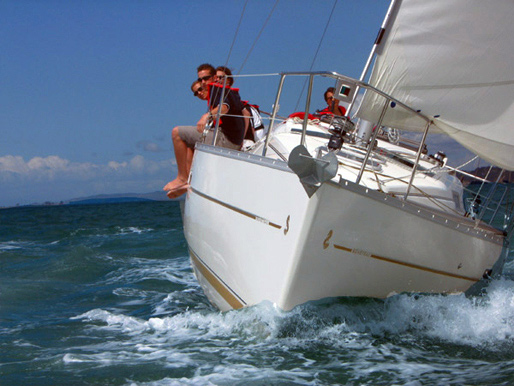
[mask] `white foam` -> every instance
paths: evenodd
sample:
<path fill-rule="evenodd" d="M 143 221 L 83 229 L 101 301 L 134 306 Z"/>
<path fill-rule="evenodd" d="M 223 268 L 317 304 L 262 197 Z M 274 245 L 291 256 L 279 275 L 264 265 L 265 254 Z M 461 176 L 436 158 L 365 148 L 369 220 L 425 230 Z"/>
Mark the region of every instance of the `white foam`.
<path fill-rule="evenodd" d="M 91 321 L 98 321 L 106 323 L 108 328 L 113 328 L 121 330 L 123 332 L 140 332 L 146 330 L 145 323 L 133 317 L 127 316 L 121 314 L 117 314 L 107 311 L 99 309 L 94 309 L 76 317 L 72 317 L 71 320 L 78 319 L 85 319 Z"/>
<path fill-rule="evenodd" d="M 140 234 L 153 231 L 153 229 L 152 228 L 148 228 L 128 227 L 117 227 L 118 230 L 120 235 L 133 234 L 133 233 L 138 234 Z"/>
<path fill-rule="evenodd" d="M 140 258 L 138 257 L 124 258 L 120 261 L 123 265 L 123 267 L 109 274 L 104 282 L 107 284 L 112 284 L 121 282 L 126 283 L 131 283 L 149 279 L 164 280 L 175 283 L 185 285 L 196 285 L 196 281 L 190 267 L 188 258 L 184 256 L 183 258 L 176 258 L 168 260 L 160 260 Z"/>
<path fill-rule="evenodd" d="M 136 332 L 149 331 L 165 333 L 172 331 L 175 339 L 190 339 L 192 335 L 203 338 L 235 336 L 258 339 L 291 337 L 299 340 L 306 339 L 341 339 L 349 345 L 363 334 L 381 335 L 386 334 L 400 335 L 410 333 L 418 337 L 434 338 L 458 344 L 473 345 L 493 345 L 497 343 L 510 342 L 514 334 L 514 281 L 502 279 L 494 282 L 489 286 L 486 297 L 474 297 L 468 298 L 463 295 L 444 296 L 440 295 L 428 296 L 398 295 L 383 302 L 358 304 L 333 303 L 326 307 L 315 305 L 297 307 L 289 313 L 280 312 L 267 303 L 252 308 L 224 313 L 212 312 L 185 311 L 173 316 L 153 317 L 147 320 L 143 320 L 102 310 L 93 310 L 75 318 L 104 322 L 110 328 L 115 328 L 125 332 Z M 168 295 L 164 302 L 174 301 L 181 292 Z"/>
<path fill-rule="evenodd" d="M 34 349 L 38 349 L 42 347 L 39 346 L 24 340 L 19 339 L 21 340 L 16 340 L 12 342 L 18 347 L 26 347 Z"/>
<path fill-rule="evenodd" d="M 1 242 L 0 245 L 0 252 L 5 251 L 16 250 L 21 249 L 28 248 L 34 245 L 34 243 L 25 241 L 18 241 L 10 240 L 12 241 Z"/>
<path fill-rule="evenodd" d="M 65 354 L 62 359 L 64 363 L 79 363 L 88 362 L 85 360 L 80 358 L 76 355 L 72 354 Z"/>
<path fill-rule="evenodd" d="M 493 346 L 498 343 L 509 342 L 514 335 L 514 281 L 502 279 L 492 282 L 487 291 L 487 296 L 467 298 L 463 295 L 441 296 L 399 296 L 388 302 L 384 322 L 381 327 L 397 334 L 405 331 L 412 330 L 427 336 L 459 344 Z"/>
<path fill-rule="evenodd" d="M 514 328 L 514 282 L 503 279 L 492 283 L 488 290 L 488 296 L 481 298 L 467 298 L 463 295 L 451 296 L 423 296 L 401 295 L 385 300 L 358 301 L 339 299 L 300 306 L 289 312 L 281 312 L 268 303 L 241 310 L 222 313 L 205 308 L 187 310 L 179 307 L 175 315 L 158 315 L 145 319 L 122 314 L 123 311 L 94 309 L 72 319 L 83 321 L 87 335 L 109 337 L 106 341 L 78 349 L 78 354 L 68 353 L 62 360 L 68 364 L 90 361 L 99 364 L 156 362 L 167 368 L 182 368 L 178 374 L 190 373 L 189 378 L 168 378 L 138 385 L 211 385 L 236 383 L 242 380 L 257 383 L 272 379 L 277 383 L 316 384 L 317 374 L 326 381 L 332 371 L 347 373 L 348 382 L 357 384 L 363 379 L 380 379 L 389 384 L 397 383 L 414 385 L 435 383 L 470 383 L 473 379 L 468 366 L 475 366 L 484 379 L 493 379 L 498 368 L 474 358 L 466 366 L 466 358 L 460 358 L 452 362 L 447 354 L 440 356 L 437 351 L 424 347 L 448 343 L 459 350 L 473 349 L 501 350 L 502 345 L 511 345 Z M 321 346 L 326 358 L 321 365 L 304 352 L 314 350 Z M 175 300 L 178 293 L 167 296 L 167 301 Z"/>
<path fill-rule="evenodd" d="M 231 384 L 241 385 L 246 384 L 277 384 L 292 385 L 296 384 L 307 385 L 319 385 L 319 382 L 313 381 L 309 382 L 304 379 L 313 376 L 307 367 L 303 369 L 297 368 L 290 370 L 277 369 L 271 366 L 256 366 L 245 364 L 221 364 L 215 366 L 206 373 L 205 369 L 200 366 L 196 371 L 194 376 L 187 378 L 165 378 L 157 381 L 147 382 L 138 382 L 130 381 L 129 385 L 148 386 L 182 386 L 186 385 L 195 386 L 209 386 Z"/>
<path fill-rule="evenodd" d="M 208 311 L 201 312 L 195 311 L 186 311 L 172 316 L 160 317 L 152 317 L 146 320 L 101 309 L 94 309 L 71 319 L 94 323 L 88 328 L 113 330 L 139 338 L 135 340 L 136 344 L 143 343 L 145 335 L 149 340 L 160 335 L 165 335 L 176 343 L 194 341 L 201 339 L 208 340 L 212 338 L 220 339 L 227 338 L 232 339 L 236 338 L 265 339 L 271 335 L 276 322 L 276 318 L 279 314 L 270 305 L 264 305 L 257 307 L 224 313 Z"/>

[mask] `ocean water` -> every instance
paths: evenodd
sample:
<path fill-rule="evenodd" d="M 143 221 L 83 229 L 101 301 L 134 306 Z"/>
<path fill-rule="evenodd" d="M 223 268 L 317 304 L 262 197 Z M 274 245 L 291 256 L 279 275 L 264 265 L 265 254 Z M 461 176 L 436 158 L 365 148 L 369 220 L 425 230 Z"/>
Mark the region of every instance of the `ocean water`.
<path fill-rule="evenodd" d="M 514 385 L 514 265 L 509 261 L 502 278 L 491 283 L 483 297 L 399 295 L 385 300 L 341 298 L 308 303 L 284 313 L 266 303 L 242 310 L 221 313 L 211 306 L 198 285 L 189 264 L 178 202 L 149 202 L 116 204 L 0 209 L 0 385 L 426 385 Z"/>

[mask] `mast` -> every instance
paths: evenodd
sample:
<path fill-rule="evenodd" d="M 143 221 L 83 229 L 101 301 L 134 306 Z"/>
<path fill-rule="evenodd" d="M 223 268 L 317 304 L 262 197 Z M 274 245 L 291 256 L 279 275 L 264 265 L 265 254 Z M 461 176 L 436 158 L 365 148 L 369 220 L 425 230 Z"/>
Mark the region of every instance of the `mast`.
<path fill-rule="evenodd" d="M 365 65 L 362 73 L 359 80 L 363 82 L 371 65 L 372 60 L 377 50 L 380 45 L 389 25 L 393 11 L 396 5 L 402 1 L 400 0 L 392 0 L 389 7 L 381 27 L 378 33 L 375 41 L 367 61 Z"/>
<path fill-rule="evenodd" d="M 373 46 L 366 63 L 359 79 L 359 80 L 363 82 L 371 66 L 372 61 L 377 50 L 382 41 L 383 36 L 384 36 L 389 25 L 392 13 L 394 8 L 401 0 L 392 0 L 389 7 L 381 27 L 378 33 Z M 353 99 L 349 106 L 348 111 L 350 111 L 353 106 L 358 93 L 358 89 L 357 88 Z"/>
<path fill-rule="evenodd" d="M 402 0 L 392 0 L 384 19 L 366 63 L 360 76 L 359 80 L 363 82 L 367 75 L 376 52 L 381 43 L 389 25 L 394 7 Z M 373 123 L 359 119 L 359 123 L 357 127 L 357 142 L 365 145 L 370 138 L 373 127 Z M 359 92 L 359 87 L 357 87 L 353 98 L 347 110 L 347 116 L 349 116 Z"/>

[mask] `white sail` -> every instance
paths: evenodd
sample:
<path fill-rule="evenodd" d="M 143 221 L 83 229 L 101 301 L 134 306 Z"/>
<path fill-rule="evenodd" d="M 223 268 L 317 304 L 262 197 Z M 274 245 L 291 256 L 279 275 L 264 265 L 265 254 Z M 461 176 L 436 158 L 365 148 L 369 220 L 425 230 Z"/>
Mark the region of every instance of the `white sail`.
<path fill-rule="evenodd" d="M 398 0 L 394 7 L 391 22 L 377 51 L 377 57 L 369 83 L 433 119 L 432 132 L 444 132 L 487 161 L 509 170 L 514 170 L 514 0 L 485 1 L 481 0 Z M 405 111 L 399 108 L 389 108 L 383 124 L 405 130 L 423 130 L 427 124 L 421 120 L 406 119 Z M 376 123 L 384 104 L 384 98 L 366 94 L 357 115 L 362 118 Z"/>

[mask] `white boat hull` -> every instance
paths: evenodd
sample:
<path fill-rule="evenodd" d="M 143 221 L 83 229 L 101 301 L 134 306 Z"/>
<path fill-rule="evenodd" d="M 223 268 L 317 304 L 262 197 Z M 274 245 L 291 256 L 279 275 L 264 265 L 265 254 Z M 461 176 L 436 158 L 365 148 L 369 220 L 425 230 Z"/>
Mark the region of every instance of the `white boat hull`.
<path fill-rule="evenodd" d="M 285 162 L 201 144 L 196 151 L 184 213 L 184 228 L 195 273 L 208 298 L 221 310 L 245 307 L 269 300 L 284 311 L 311 300 L 337 296 L 359 296 L 383 298 L 400 292 L 447 293 L 463 292 L 481 279 L 486 270 L 490 270 L 502 254 L 503 238 L 500 234 L 473 227 L 472 223 L 462 218 L 452 218 L 347 181 L 324 183 L 310 199 L 298 179 Z"/>

